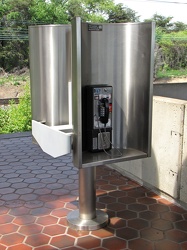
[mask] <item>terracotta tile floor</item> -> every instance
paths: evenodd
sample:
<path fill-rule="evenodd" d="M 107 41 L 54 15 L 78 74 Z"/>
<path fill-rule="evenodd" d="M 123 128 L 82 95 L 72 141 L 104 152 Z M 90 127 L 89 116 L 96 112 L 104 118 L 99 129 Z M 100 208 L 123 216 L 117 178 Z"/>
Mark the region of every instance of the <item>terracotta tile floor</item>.
<path fill-rule="evenodd" d="M 73 167 L 72 162 L 71 155 L 54 159 L 42 152 L 37 145 L 32 144 L 31 136 L 15 138 L 5 138 L 0 136 L 0 250 L 28 250 L 83 249 L 108 249 L 115 250 L 119 249 L 142 250 L 187 250 L 187 211 L 164 199 L 153 192 L 141 186 L 112 169 L 104 166 L 97 167 L 97 208 L 106 210 L 110 217 L 110 224 L 105 228 L 94 231 L 77 231 L 73 230 L 67 226 L 66 216 L 72 210 L 77 209 L 78 203 L 78 173 L 77 169 Z"/>

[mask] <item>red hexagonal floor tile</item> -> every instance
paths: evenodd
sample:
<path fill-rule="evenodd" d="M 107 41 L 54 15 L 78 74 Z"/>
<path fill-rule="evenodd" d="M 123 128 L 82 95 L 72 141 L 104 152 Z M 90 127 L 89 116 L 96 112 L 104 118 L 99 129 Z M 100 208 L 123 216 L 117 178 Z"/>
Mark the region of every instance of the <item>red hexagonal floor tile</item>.
<path fill-rule="evenodd" d="M 161 204 L 153 204 L 149 206 L 149 208 L 151 211 L 160 212 L 164 212 L 169 211 L 169 210 L 168 206 Z"/>
<path fill-rule="evenodd" d="M 23 242 L 25 237 L 22 235 L 18 233 L 13 233 L 11 234 L 3 235 L 1 239 L 1 244 L 3 244 L 7 246 L 9 246 L 19 244 Z"/>
<path fill-rule="evenodd" d="M 49 226 L 45 226 L 44 231 L 43 229 L 43 233 L 47 234 L 48 235 L 53 236 L 57 235 L 64 234 L 66 230 L 66 227 L 64 227 L 60 225 L 51 225 Z"/>
<path fill-rule="evenodd" d="M 129 219 L 137 218 L 137 213 L 133 211 L 125 210 L 123 211 L 121 211 L 117 212 L 117 216 L 124 219 L 128 220 Z"/>
<path fill-rule="evenodd" d="M 169 230 L 173 228 L 173 226 L 172 222 L 166 220 L 160 219 L 156 219 L 158 220 L 153 220 L 151 223 L 152 227 L 159 230 L 165 230 L 163 231 L 168 230 Z"/>
<path fill-rule="evenodd" d="M 92 236 L 86 236 L 84 237 L 78 238 L 77 242 L 77 246 L 78 246 L 84 249 L 93 249 L 99 247 L 101 244 L 101 240 Z"/>
<path fill-rule="evenodd" d="M 99 209 L 106 209 L 106 204 L 104 203 L 96 202 L 96 208 Z"/>
<path fill-rule="evenodd" d="M 102 245 L 102 246 L 107 249 L 109 250 L 120 249 L 125 249 L 127 245 L 126 241 L 123 239 L 116 237 L 111 237 L 107 239 L 104 239 Z"/>
<path fill-rule="evenodd" d="M 61 200 L 55 200 L 57 201 L 53 201 L 47 202 L 45 203 L 44 206 L 51 209 L 63 208 L 65 206 L 65 202 L 59 201 Z"/>
<path fill-rule="evenodd" d="M 31 210 L 31 214 L 34 216 L 43 216 L 51 213 L 51 209 L 45 208 L 46 207 L 42 207 L 38 208 L 35 208 Z"/>
<path fill-rule="evenodd" d="M 186 220 L 184 221 L 179 221 L 175 223 L 177 229 L 187 232 L 187 221 Z"/>
<path fill-rule="evenodd" d="M 120 228 L 126 227 L 126 220 L 123 219 L 118 217 L 114 217 L 110 218 L 110 224 L 108 226 L 115 229 Z"/>
<path fill-rule="evenodd" d="M 39 217 L 36 222 L 36 223 L 44 226 L 56 224 L 58 220 L 58 218 L 50 215 L 46 215 L 46 216 Z"/>
<path fill-rule="evenodd" d="M 148 205 L 157 203 L 157 202 L 154 198 L 146 197 L 142 197 L 137 199 L 139 203 L 143 204 L 147 204 Z"/>
<path fill-rule="evenodd" d="M 122 197 L 117 200 L 120 202 L 126 204 L 131 204 L 136 202 L 136 199 L 132 197 Z"/>
<path fill-rule="evenodd" d="M 50 243 L 53 246 L 59 248 L 57 249 L 62 249 L 67 247 L 74 246 L 75 240 L 75 239 L 76 238 L 65 235 L 60 235 L 62 236 L 57 236 L 53 237 Z"/>
<path fill-rule="evenodd" d="M 53 210 L 51 214 L 54 216 L 56 216 L 60 218 L 63 217 L 67 216 L 67 215 L 71 210 L 64 208 L 60 209 L 57 209 Z"/>
<path fill-rule="evenodd" d="M 67 218 L 65 217 L 63 218 L 61 218 L 58 223 L 58 224 L 62 225 L 66 227 L 68 227 L 68 225 Z"/>
<path fill-rule="evenodd" d="M 187 211 L 183 208 L 173 204 L 173 205 L 170 206 L 170 210 L 174 212 L 176 212 L 180 214 L 185 214 L 186 212 Z"/>
<path fill-rule="evenodd" d="M 181 250 L 186 250 L 187 248 L 187 241 L 182 243 L 181 244 Z"/>
<path fill-rule="evenodd" d="M 73 201 L 75 202 L 67 203 L 65 204 L 64 208 L 66 208 L 72 210 L 76 210 L 78 207 L 78 201 Z"/>
<path fill-rule="evenodd" d="M 127 181 L 122 178 L 117 178 L 115 180 L 111 180 L 110 183 L 110 184 L 119 186 L 120 185 L 124 185 L 126 182 Z"/>
<path fill-rule="evenodd" d="M 76 238 L 89 235 L 90 231 L 76 230 L 69 228 L 68 227 L 67 234 L 67 235 L 72 236 Z"/>
<path fill-rule="evenodd" d="M 30 211 L 31 210 L 25 207 L 21 207 L 16 209 L 10 209 L 12 210 L 8 213 L 15 216 L 19 216 L 28 215 Z"/>
<path fill-rule="evenodd" d="M 110 192 L 108 195 L 116 198 L 125 197 L 127 195 L 126 192 L 124 192 L 120 190 L 115 190 L 117 191 Z"/>
<path fill-rule="evenodd" d="M 46 245 L 49 243 L 50 239 L 51 238 L 47 235 L 40 233 L 38 234 L 36 234 L 28 236 L 25 242 L 27 244 L 33 247 L 35 247 L 39 246 Z"/>
<path fill-rule="evenodd" d="M 108 184 L 107 185 L 103 185 L 100 187 L 102 190 L 109 191 L 115 190 L 118 188 L 114 185 Z"/>
<path fill-rule="evenodd" d="M 0 235 L 3 235 L 13 233 L 17 231 L 19 227 L 17 225 L 9 223 L 10 224 L 1 225 L 0 230 Z"/>
<path fill-rule="evenodd" d="M 130 240 L 129 243 L 129 248 L 135 250 L 152 250 L 154 249 L 153 244 L 153 243 L 147 240 L 143 239 L 132 239 L 134 240 Z"/>
<path fill-rule="evenodd" d="M 116 202 L 116 198 L 109 196 L 102 196 L 104 197 L 100 197 L 99 200 L 101 203 L 105 203 L 108 204 Z"/>
<path fill-rule="evenodd" d="M 174 212 L 166 211 L 168 212 L 165 212 L 161 214 L 161 218 L 165 219 L 166 220 L 173 221 L 173 222 L 182 220 L 183 219 L 182 215 Z"/>
<path fill-rule="evenodd" d="M 137 198 L 144 197 L 145 197 L 145 192 L 143 191 L 138 191 L 137 189 L 133 189 L 133 190 L 128 191 L 128 196 L 131 197 Z"/>
<path fill-rule="evenodd" d="M 12 216 L 7 214 L 5 215 L 1 215 L 0 218 L 0 224 L 4 224 L 12 222 L 12 220 L 15 218 Z"/>
<path fill-rule="evenodd" d="M 180 230 L 174 229 L 172 230 L 170 230 L 166 232 L 166 238 L 168 239 L 176 242 L 179 243 L 186 241 L 187 241 L 187 233 Z"/>
<path fill-rule="evenodd" d="M 149 221 L 156 219 L 160 218 L 159 217 L 158 213 L 153 211 L 144 211 L 139 213 L 139 217 Z"/>
<path fill-rule="evenodd" d="M 134 187 L 128 184 L 124 185 L 119 186 L 119 190 L 124 191 L 130 191 L 134 189 Z"/>
<path fill-rule="evenodd" d="M 103 174 L 102 179 L 108 180 L 109 182 L 116 179 L 116 176 L 114 175 L 104 175 Z"/>
<path fill-rule="evenodd" d="M 0 249 L 2 250 L 6 250 L 7 248 L 7 247 L 1 244 L 0 245 Z"/>
<path fill-rule="evenodd" d="M 41 245 L 43 246 L 35 247 L 34 250 L 59 250 L 59 249 L 53 246 L 47 245 Z M 73 250 L 73 248 L 71 249 Z M 67 248 L 66 247 L 66 249 L 67 249 Z M 24 249 L 23 248 L 23 250 L 24 250 Z"/>
<path fill-rule="evenodd" d="M 122 203 L 116 202 L 118 203 L 114 203 L 107 205 L 107 208 L 114 211 L 121 211 L 126 209 L 126 205 L 123 203 Z"/>
<path fill-rule="evenodd" d="M 27 245 L 23 244 L 17 244 L 19 245 L 12 246 L 7 249 L 9 250 L 32 250 L 33 248 Z"/>
<path fill-rule="evenodd" d="M 140 231 L 140 234 L 142 238 L 152 241 L 155 241 L 164 239 L 164 235 L 163 232 L 157 229 L 149 228 L 145 229 L 144 229 Z"/>
<path fill-rule="evenodd" d="M 72 247 L 65 248 L 65 250 L 80 250 L 80 248 L 78 247 L 74 247 L 76 246 Z M 97 250 L 99 250 L 98 247 Z M 45 249 L 44 248 L 44 250 L 45 250 Z M 58 250 L 59 250 L 59 249 L 58 248 Z"/>
<path fill-rule="evenodd" d="M 132 185 L 133 187 L 137 187 L 138 188 L 137 191 L 139 191 L 139 190 L 144 192 L 145 190 L 145 188 L 141 186 L 140 185 L 140 184 L 135 181 L 131 179 L 129 179 L 128 182 L 128 184 Z"/>
<path fill-rule="evenodd" d="M 20 233 L 27 236 L 28 235 L 37 234 L 41 232 L 43 228 L 41 225 L 35 224 L 29 224 L 27 225 L 22 225 L 19 230 Z"/>
<path fill-rule="evenodd" d="M 106 191 L 102 189 L 97 189 L 96 191 L 96 195 L 97 197 L 102 196 L 107 194 L 107 191 Z"/>
<path fill-rule="evenodd" d="M 102 185 L 107 185 L 109 183 L 107 182 L 109 181 L 105 180 L 100 179 L 102 180 L 98 180 L 97 179 L 96 184 L 98 187 Z"/>
<path fill-rule="evenodd" d="M 117 229 L 116 232 L 116 236 L 117 236 L 126 240 L 128 240 L 133 239 L 138 237 L 138 231 L 134 229 L 127 227 L 128 228 Z"/>
<path fill-rule="evenodd" d="M 139 230 L 145 228 L 149 226 L 149 222 L 145 220 L 138 218 L 130 220 L 128 222 L 128 227 L 129 227 Z"/>
<path fill-rule="evenodd" d="M 161 241 L 155 242 L 155 248 L 153 249 L 158 250 L 179 250 L 181 249 L 179 245 L 175 242 L 167 240 L 163 240 Z"/>
<path fill-rule="evenodd" d="M 143 204 L 135 203 L 134 204 L 130 204 L 128 205 L 128 209 L 132 211 L 139 212 L 147 210 L 147 206 Z"/>
<path fill-rule="evenodd" d="M 114 236 L 114 230 L 112 229 L 107 228 L 103 228 L 101 229 L 90 232 L 92 233 L 90 234 L 99 238 L 105 238 Z"/>
<path fill-rule="evenodd" d="M 1 206 L 0 209 L 0 215 L 2 215 L 7 214 L 9 212 L 9 208 Z M 1 218 L 3 217 L 0 216 L 0 217 Z"/>
<path fill-rule="evenodd" d="M 116 215 L 115 211 L 107 209 L 107 210 L 104 211 L 107 212 L 109 218 L 115 217 Z M 119 215 L 119 217 L 120 217 L 120 216 Z"/>
<path fill-rule="evenodd" d="M 107 210 L 110 220 L 108 227 L 93 231 L 80 231 L 69 228 L 67 221 L 67 214 L 73 210 L 77 209 L 78 203 L 77 197 L 78 195 L 78 175 L 75 174 L 72 163 L 65 163 L 62 167 L 52 166 L 53 170 L 48 166 L 44 166 L 46 175 L 49 170 L 51 171 L 49 177 L 42 178 L 40 184 L 37 175 L 32 184 L 26 184 L 26 188 L 40 189 L 37 193 L 42 195 L 25 194 L 21 182 L 17 187 L 15 182 L 13 189 L 20 188 L 15 193 L 23 194 L 20 199 L 8 200 L 15 195 L 5 196 L 5 200 L 0 199 L 0 250 L 56 250 L 63 249 L 70 250 L 87 249 L 108 250 L 112 249 L 151 250 L 187 250 L 187 212 L 182 208 L 175 205 L 135 182 L 123 176 L 117 172 L 107 167 L 101 166 L 97 167 L 97 208 L 103 209 Z M 63 172 L 63 168 L 69 172 L 71 181 L 66 181 L 65 176 L 61 174 L 62 179 L 57 178 L 58 172 Z M 38 156 L 40 160 L 48 161 L 43 156 Z M 37 164 L 35 171 L 39 171 L 38 167 L 43 168 Z M 53 178 L 53 171 L 56 171 L 56 178 Z M 62 162 L 56 162 L 57 166 Z M 58 188 L 63 185 L 64 188 Z M 28 193 L 31 190 L 27 189 Z"/>
<path fill-rule="evenodd" d="M 31 224 L 35 222 L 36 218 L 34 216 L 30 215 L 25 215 L 21 216 L 17 216 L 13 221 L 14 224 L 21 225 Z"/>

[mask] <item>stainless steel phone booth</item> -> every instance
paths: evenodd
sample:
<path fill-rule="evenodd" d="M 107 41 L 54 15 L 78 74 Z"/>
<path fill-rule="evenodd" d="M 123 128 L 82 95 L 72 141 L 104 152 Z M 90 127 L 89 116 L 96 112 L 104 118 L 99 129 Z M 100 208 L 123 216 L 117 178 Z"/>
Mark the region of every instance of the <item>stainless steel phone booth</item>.
<path fill-rule="evenodd" d="M 105 212 L 96 209 L 96 200 L 95 177 L 96 166 L 117 162 L 149 157 L 151 150 L 152 102 L 155 27 L 153 23 L 123 23 L 117 24 L 101 23 L 97 24 L 83 23 L 78 16 L 72 21 L 72 25 L 59 25 L 33 26 L 29 28 L 32 107 L 33 120 L 32 125 L 33 136 L 45 152 L 55 157 L 72 152 L 74 166 L 79 169 L 79 209 L 68 214 L 67 219 L 72 228 L 83 230 L 95 230 L 105 226 L 108 222 L 108 216 Z"/>

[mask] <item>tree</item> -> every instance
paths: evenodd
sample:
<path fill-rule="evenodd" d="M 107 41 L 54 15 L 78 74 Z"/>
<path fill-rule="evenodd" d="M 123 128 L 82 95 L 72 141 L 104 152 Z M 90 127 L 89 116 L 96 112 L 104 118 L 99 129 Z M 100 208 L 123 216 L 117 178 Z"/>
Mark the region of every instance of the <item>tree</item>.
<path fill-rule="evenodd" d="M 14 68 L 19 67 L 19 68 L 28 67 L 28 26 L 38 24 L 65 24 L 70 23 L 75 16 L 80 16 L 84 22 L 93 22 L 97 23 L 106 22 L 132 22 L 139 21 L 139 17 L 136 16 L 136 12 L 120 4 L 116 5 L 113 0 L 3 0 L 3 5 L 0 1 L 0 18 L 1 22 L 0 37 L 0 67 L 3 67 L 6 71 L 10 71 Z"/>
<path fill-rule="evenodd" d="M 67 13 L 68 11 L 69 19 L 67 20 L 71 21 L 75 16 L 77 16 L 81 17 L 82 20 L 86 22 L 107 22 L 108 16 L 108 10 L 113 8 L 115 5 L 113 1 L 114 0 L 69 0 L 67 4 Z"/>
<path fill-rule="evenodd" d="M 35 24 L 64 24 L 68 23 L 68 19 L 67 8 L 66 6 L 67 0 L 60 0 L 62 1 L 56 0 L 49 1 L 41 0 L 32 0 L 29 10 L 31 17 L 30 21 Z"/>
<path fill-rule="evenodd" d="M 139 16 L 136 16 L 136 12 L 131 9 L 127 7 L 124 7 L 122 3 L 115 5 L 112 10 L 109 10 L 108 13 L 109 17 L 108 18 L 108 22 L 113 23 L 119 23 L 134 22 L 138 22 L 139 20 Z"/>
<path fill-rule="evenodd" d="M 29 19 L 29 11 L 28 11 L 31 1 L 19 0 L 6 0 L 1 5 L 1 9 L 3 9 L 3 16 L 1 20 L 2 28 L 0 32 L 1 40 L 0 60 L 2 64 L 1 66 L 6 70 L 9 70 L 13 68 L 18 66 L 21 68 L 28 65 L 28 38 L 27 25 L 25 22 L 25 20 Z"/>
<path fill-rule="evenodd" d="M 183 31 L 187 30 L 187 24 L 185 24 L 182 22 L 181 22 L 177 21 L 179 22 L 175 22 L 172 24 L 171 31 L 177 32 L 182 31 Z"/>
<path fill-rule="evenodd" d="M 170 16 L 169 17 L 165 17 L 161 15 L 157 14 L 154 14 L 152 18 L 150 19 L 146 19 L 143 21 L 147 22 L 154 21 L 156 24 L 156 26 L 162 28 L 162 30 L 166 31 L 170 31 L 168 30 L 172 27 L 172 23 L 170 21 L 174 18 Z"/>
<path fill-rule="evenodd" d="M 154 21 L 156 23 L 156 27 L 159 27 L 163 31 L 169 33 L 174 31 L 175 32 L 187 30 L 187 24 L 177 21 L 179 22 L 173 22 L 172 24 L 171 20 L 174 18 L 170 16 L 169 17 L 165 17 L 161 15 L 155 14 L 154 14 L 152 18 L 143 20 L 146 22 Z"/>
<path fill-rule="evenodd" d="M 28 26 L 35 24 L 52 24 L 56 23 L 60 24 L 69 22 L 66 20 L 68 19 L 67 10 L 65 7 L 67 0 L 51 0 L 51 3 L 44 0 L 4 0 L 3 4 L 0 2 L 0 16 L 1 20 L 0 39 L 0 67 L 4 68 L 6 71 L 10 71 L 15 68 L 21 68 L 29 66 L 28 53 L 29 55 L 28 38 Z"/>

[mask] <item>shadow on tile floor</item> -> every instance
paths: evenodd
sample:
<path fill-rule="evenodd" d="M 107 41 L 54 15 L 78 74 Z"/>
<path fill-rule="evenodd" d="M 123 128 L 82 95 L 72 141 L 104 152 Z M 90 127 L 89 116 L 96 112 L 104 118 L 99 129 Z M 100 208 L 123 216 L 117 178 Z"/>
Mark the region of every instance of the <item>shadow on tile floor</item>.
<path fill-rule="evenodd" d="M 159 250 L 187 250 L 187 211 L 159 196 L 150 190 L 123 176 L 116 171 L 104 166 L 97 167 L 97 208 L 105 210 L 109 214 L 110 222 L 106 228 L 94 231 L 75 231 L 68 227 L 66 217 L 69 212 L 77 208 L 78 204 L 78 170 L 72 166 L 71 154 L 66 156 L 54 159 L 42 152 L 37 145 L 32 144 L 31 137 L 24 137 L 4 139 L 0 139 L 0 250 L 26 250 L 85 249 L 100 249 Z"/>

